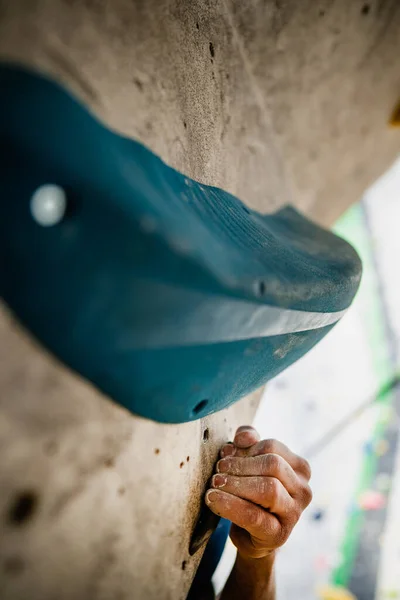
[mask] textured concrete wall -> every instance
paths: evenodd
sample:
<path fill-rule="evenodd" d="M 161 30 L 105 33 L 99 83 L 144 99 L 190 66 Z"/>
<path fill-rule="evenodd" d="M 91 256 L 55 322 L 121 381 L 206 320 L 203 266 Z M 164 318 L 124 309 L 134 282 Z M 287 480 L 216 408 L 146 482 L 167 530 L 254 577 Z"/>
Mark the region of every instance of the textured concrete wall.
<path fill-rule="evenodd" d="M 397 0 L 362 3 L 337 0 L 218 2 L 150 0 L 78 1 L 68 0 L 0 0 L 0 60 L 17 61 L 53 75 L 77 94 L 109 125 L 142 141 L 173 166 L 202 181 L 227 188 L 254 207 L 267 211 L 290 201 L 321 222 L 330 223 L 391 163 L 400 147 L 399 131 L 387 129 L 386 123 L 400 91 L 400 12 Z M 185 598 L 201 554 L 188 557 L 188 542 L 196 520 L 202 493 L 220 444 L 231 436 L 234 427 L 252 419 L 258 399 L 246 399 L 227 411 L 193 423 L 177 426 L 161 425 L 127 414 L 37 347 L 3 309 L 1 319 L 0 396 L 0 597 L 9 600 L 93 599 L 126 598 L 153 600 Z"/>
<path fill-rule="evenodd" d="M 258 402 L 258 394 L 210 417 L 182 425 L 164 425 L 134 416 L 115 405 L 39 349 L 12 322 L 4 310 L 0 322 L 0 453 L 0 598 L 6 600 L 79 600 L 119 598 L 168 599 L 174 600 L 185 597 L 203 551 L 189 557 L 189 542 L 199 512 L 201 500 L 219 448 L 232 434 L 234 427 L 251 420 Z"/>

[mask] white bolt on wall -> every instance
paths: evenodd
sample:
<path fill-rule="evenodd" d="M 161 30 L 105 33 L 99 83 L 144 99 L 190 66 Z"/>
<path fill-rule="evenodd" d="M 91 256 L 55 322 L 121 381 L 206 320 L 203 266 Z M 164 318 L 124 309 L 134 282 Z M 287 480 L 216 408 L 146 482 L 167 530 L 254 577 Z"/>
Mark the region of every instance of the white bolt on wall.
<path fill-rule="evenodd" d="M 31 198 L 30 205 L 31 214 L 35 221 L 40 225 L 46 227 L 53 226 L 61 221 L 65 214 L 67 202 L 65 190 L 59 186 L 52 184 L 45 184 L 36 189 Z"/>

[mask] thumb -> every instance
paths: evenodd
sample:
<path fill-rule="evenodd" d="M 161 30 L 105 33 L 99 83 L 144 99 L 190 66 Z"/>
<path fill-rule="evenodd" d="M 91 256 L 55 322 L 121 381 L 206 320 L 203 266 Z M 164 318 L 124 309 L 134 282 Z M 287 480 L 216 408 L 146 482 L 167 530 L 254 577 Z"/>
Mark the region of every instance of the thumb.
<path fill-rule="evenodd" d="M 251 426 L 241 426 L 236 431 L 233 443 L 237 448 L 242 449 L 247 449 L 255 444 L 260 441 L 260 437 L 256 429 Z"/>

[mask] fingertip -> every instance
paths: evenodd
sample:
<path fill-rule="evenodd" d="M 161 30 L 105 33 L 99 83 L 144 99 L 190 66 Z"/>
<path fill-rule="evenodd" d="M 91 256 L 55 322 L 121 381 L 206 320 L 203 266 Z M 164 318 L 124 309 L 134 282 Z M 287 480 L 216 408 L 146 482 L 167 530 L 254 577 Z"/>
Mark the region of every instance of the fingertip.
<path fill-rule="evenodd" d="M 226 484 L 227 480 L 227 477 L 224 475 L 218 474 L 214 474 L 211 480 L 211 484 L 212 488 L 218 488 L 222 487 Z"/>
<path fill-rule="evenodd" d="M 216 472 L 218 473 L 225 472 L 227 469 L 229 464 L 227 460 L 222 459 L 218 461 L 216 465 Z"/>
<path fill-rule="evenodd" d="M 246 431 L 255 431 L 256 433 L 256 429 L 253 426 L 249 425 L 242 425 L 244 426 L 239 426 L 236 431 L 235 435 L 241 432 Z"/>
<path fill-rule="evenodd" d="M 234 440 L 234 444 L 237 448 L 244 449 L 248 448 L 260 441 L 260 436 L 255 428 L 251 426 L 242 426 L 237 429 Z"/>
<path fill-rule="evenodd" d="M 213 504 L 214 502 L 218 500 L 218 491 L 214 490 L 215 489 L 211 489 L 206 492 L 205 499 L 207 505 Z"/>
<path fill-rule="evenodd" d="M 229 442 L 222 447 L 220 453 L 221 458 L 227 457 L 228 456 L 232 456 L 234 455 L 236 450 L 235 447 L 232 442 Z"/>

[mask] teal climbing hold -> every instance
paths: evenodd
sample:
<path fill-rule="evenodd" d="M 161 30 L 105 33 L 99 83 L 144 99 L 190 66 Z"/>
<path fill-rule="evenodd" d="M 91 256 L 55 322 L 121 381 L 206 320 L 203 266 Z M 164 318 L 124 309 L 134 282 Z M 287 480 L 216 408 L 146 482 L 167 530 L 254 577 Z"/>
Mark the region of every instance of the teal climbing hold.
<path fill-rule="evenodd" d="M 170 168 L 142 144 L 111 132 L 61 86 L 39 74 L 8 65 L 0 66 L 0 191 L 1 295 L 20 321 L 60 359 L 130 411 L 158 421 L 183 423 L 226 407 L 272 378 L 307 352 L 333 327 L 350 305 L 359 284 L 361 267 L 357 254 L 345 241 L 318 227 L 289 207 L 270 215 L 260 215 L 223 190 L 201 184 Z"/>

